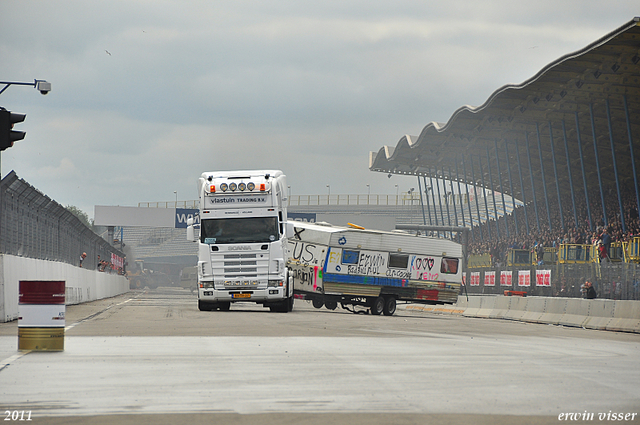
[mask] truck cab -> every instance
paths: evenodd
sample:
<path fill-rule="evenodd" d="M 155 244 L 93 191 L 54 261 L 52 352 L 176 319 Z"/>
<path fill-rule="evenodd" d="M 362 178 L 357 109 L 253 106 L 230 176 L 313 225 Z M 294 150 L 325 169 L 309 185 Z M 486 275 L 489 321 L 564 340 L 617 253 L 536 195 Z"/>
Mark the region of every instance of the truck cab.
<path fill-rule="evenodd" d="M 286 176 L 279 170 L 257 170 L 251 171 L 204 172 L 198 180 L 200 207 L 199 217 L 200 231 L 196 237 L 193 221 L 188 223 L 187 238 L 199 243 L 197 271 L 198 275 L 198 306 L 200 310 L 229 310 L 231 304 L 238 302 L 253 302 L 268 307 L 273 311 L 287 312 L 293 309 L 293 285 L 289 283 L 289 276 L 287 266 L 287 215 L 286 209 L 287 193 Z"/>

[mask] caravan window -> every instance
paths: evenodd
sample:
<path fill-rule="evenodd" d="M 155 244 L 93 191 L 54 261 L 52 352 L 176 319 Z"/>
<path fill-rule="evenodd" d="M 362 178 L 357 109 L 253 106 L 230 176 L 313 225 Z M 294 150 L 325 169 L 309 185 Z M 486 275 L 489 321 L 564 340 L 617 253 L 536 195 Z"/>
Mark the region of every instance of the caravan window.
<path fill-rule="evenodd" d="M 405 254 L 389 254 L 389 267 L 391 268 L 395 268 L 406 269 L 408 265 L 408 260 L 409 256 Z"/>
<path fill-rule="evenodd" d="M 458 270 L 458 266 L 459 260 L 455 258 L 448 258 L 444 257 L 442 260 L 441 265 L 441 273 L 448 274 L 457 274 Z"/>
<path fill-rule="evenodd" d="M 358 264 L 359 255 L 359 251 L 357 251 L 343 250 L 342 255 L 342 264 Z"/>

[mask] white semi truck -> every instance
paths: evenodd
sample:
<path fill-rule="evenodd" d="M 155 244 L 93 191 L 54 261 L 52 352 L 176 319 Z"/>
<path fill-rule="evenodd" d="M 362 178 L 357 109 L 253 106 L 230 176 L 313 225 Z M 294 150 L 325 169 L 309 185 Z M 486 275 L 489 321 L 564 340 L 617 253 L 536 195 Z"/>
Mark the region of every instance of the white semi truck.
<path fill-rule="evenodd" d="M 290 312 L 293 308 L 293 286 L 289 281 L 289 275 L 287 267 L 287 189 L 286 176 L 280 170 L 253 170 L 249 171 L 224 171 L 203 173 L 198 181 L 200 230 L 198 237 L 193 219 L 188 220 L 187 239 L 198 241 L 199 249 L 197 269 L 198 275 L 198 306 L 200 310 L 229 310 L 232 303 L 241 302 L 255 302 L 278 312 Z"/>
<path fill-rule="evenodd" d="M 404 232 L 392 232 L 298 222 L 293 222 L 293 235 L 289 240 L 289 268 L 294 280 L 294 291 L 297 297 L 312 301 L 313 307 L 334 310 L 340 304 L 343 308 L 356 312 L 355 306 L 367 307 L 373 315 L 394 315 L 397 301 L 432 304 L 456 303 L 462 281 L 462 245 L 449 240 L 415 235 Z"/>

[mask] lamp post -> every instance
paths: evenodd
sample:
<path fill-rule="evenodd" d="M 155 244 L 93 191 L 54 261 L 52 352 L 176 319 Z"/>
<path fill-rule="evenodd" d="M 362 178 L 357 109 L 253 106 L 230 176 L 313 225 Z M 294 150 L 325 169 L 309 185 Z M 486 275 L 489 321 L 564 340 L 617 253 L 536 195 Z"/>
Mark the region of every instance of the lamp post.
<path fill-rule="evenodd" d="M 328 189 L 328 200 L 327 204 L 330 204 L 330 199 L 331 193 L 330 186 L 328 183 L 326 186 Z"/>
<path fill-rule="evenodd" d="M 48 94 L 51 90 L 51 84 L 45 80 L 39 80 L 35 79 L 33 83 L 17 82 L 10 82 L 0 81 L 0 84 L 5 84 L 5 87 L 0 90 L 1 95 L 9 86 L 14 85 L 21 85 L 32 86 L 39 91 L 44 95 Z"/>

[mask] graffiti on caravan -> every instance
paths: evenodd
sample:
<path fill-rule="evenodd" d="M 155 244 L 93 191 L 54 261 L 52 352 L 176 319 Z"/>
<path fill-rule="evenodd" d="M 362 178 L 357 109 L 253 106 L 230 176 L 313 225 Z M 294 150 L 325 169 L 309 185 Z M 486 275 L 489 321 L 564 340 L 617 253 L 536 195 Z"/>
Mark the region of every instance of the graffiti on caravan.
<path fill-rule="evenodd" d="M 385 266 L 385 259 L 383 255 L 378 253 L 366 253 L 364 252 L 360 254 L 359 260 L 357 265 L 348 265 L 348 274 L 369 275 L 374 275 L 382 273 L 384 270 L 380 269 Z"/>
<path fill-rule="evenodd" d="M 187 221 L 190 217 L 195 219 L 194 224 L 199 225 L 200 221 L 199 215 L 196 213 L 200 210 L 196 209 L 176 208 L 175 221 L 175 228 L 187 228 Z"/>
<path fill-rule="evenodd" d="M 304 263 L 313 264 L 318 264 L 318 260 L 315 255 L 316 247 L 315 245 L 296 241 L 297 242 L 290 242 L 291 257 L 295 260 L 300 261 Z"/>

